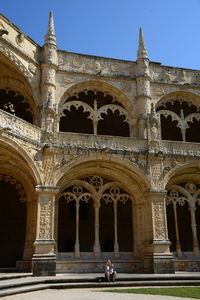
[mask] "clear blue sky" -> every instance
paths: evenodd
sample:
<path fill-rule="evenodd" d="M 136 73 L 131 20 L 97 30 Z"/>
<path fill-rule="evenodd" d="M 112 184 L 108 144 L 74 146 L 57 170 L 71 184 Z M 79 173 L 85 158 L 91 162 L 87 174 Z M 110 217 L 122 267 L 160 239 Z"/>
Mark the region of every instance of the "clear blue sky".
<path fill-rule="evenodd" d="M 32 1 L 24 0 L 1 0 L 0 7 L 1 13 L 39 44 L 43 46 L 44 38 L 47 27 L 49 11 L 52 10 L 54 14 L 55 27 L 57 38 L 58 48 L 63 50 L 80 53 L 129 60 L 135 60 L 137 51 L 138 35 L 139 27 L 143 27 L 145 40 L 149 55 L 151 61 L 161 62 L 163 65 L 182 67 L 194 69 L 200 69 L 200 0 L 47 0 L 36 0 Z"/>

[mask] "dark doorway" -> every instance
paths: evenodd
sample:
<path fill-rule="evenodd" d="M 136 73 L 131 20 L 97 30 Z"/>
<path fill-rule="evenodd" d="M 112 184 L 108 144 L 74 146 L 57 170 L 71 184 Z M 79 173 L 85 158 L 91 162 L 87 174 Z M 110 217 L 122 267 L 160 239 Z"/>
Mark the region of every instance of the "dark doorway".
<path fill-rule="evenodd" d="M 16 184 L 12 184 L 6 178 L 0 181 L 0 235 L 1 239 L 0 256 L 0 268 L 9 268 L 16 267 L 16 261 L 23 259 L 23 250 L 25 242 L 26 230 L 26 218 L 27 212 L 26 203 L 20 201 L 20 196 L 16 188 Z"/>

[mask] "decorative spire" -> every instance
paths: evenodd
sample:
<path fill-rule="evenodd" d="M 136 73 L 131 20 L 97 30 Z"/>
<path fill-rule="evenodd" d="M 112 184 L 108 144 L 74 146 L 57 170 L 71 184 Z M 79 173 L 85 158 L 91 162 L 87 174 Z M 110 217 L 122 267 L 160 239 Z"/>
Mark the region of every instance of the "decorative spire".
<path fill-rule="evenodd" d="M 143 33 L 143 31 L 141 27 L 140 26 L 139 37 L 139 42 L 138 46 L 137 57 L 138 59 L 143 58 L 147 58 L 148 60 L 148 55 L 144 40 Z"/>
<path fill-rule="evenodd" d="M 53 13 L 54 12 L 50 11 L 49 18 L 49 20 L 47 32 L 45 36 L 45 43 L 50 44 L 52 44 L 56 46 L 56 37 L 54 28 L 54 24 Z"/>

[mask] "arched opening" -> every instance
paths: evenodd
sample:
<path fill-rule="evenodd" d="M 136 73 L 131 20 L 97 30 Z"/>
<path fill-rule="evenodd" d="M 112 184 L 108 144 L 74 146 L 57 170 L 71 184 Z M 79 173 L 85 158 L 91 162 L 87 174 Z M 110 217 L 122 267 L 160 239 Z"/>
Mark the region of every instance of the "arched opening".
<path fill-rule="evenodd" d="M 60 131 L 66 132 L 65 131 L 69 132 L 84 133 L 93 134 L 93 129 L 92 120 L 87 118 L 89 117 L 89 112 L 84 112 L 84 108 L 83 107 L 79 107 L 77 110 L 75 106 L 71 106 L 70 111 L 64 110 L 63 112 L 65 116 L 61 117 L 60 122 Z"/>
<path fill-rule="evenodd" d="M 167 216 L 168 232 L 169 238 L 171 242 L 171 250 L 175 252 L 178 257 L 182 257 L 184 252 L 185 254 L 193 252 L 195 255 L 199 250 L 195 247 L 198 247 L 198 239 L 200 235 L 199 228 L 199 222 L 198 218 L 200 211 L 198 207 L 199 203 L 198 196 L 200 193 L 200 185 L 192 181 L 188 181 L 172 185 L 167 188 L 168 192 L 167 193 L 166 201 L 167 207 Z"/>
<path fill-rule="evenodd" d="M 200 117 L 199 119 L 195 118 L 194 118 L 190 121 L 192 122 L 188 121 L 188 124 L 189 128 L 187 128 L 186 133 L 186 141 L 191 142 L 195 142 L 200 143 L 200 134 L 196 133 L 200 130 Z"/>
<path fill-rule="evenodd" d="M 133 237 L 132 200 L 130 195 L 125 190 L 120 187 L 118 183 L 107 177 L 96 175 L 90 175 L 75 180 L 64 189 L 59 198 L 58 202 L 59 206 L 58 211 L 58 252 L 74 252 L 74 257 L 81 257 L 84 252 L 94 252 L 91 254 L 94 258 L 101 252 L 109 252 L 113 255 L 114 252 L 133 252 Z"/>
<path fill-rule="evenodd" d="M 129 124 L 125 121 L 126 119 L 125 115 L 120 115 L 120 112 L 118 111 L 114 111 L 114 112 L 110 109 L 108 109 L 107 113 L 102 113 L 102 119 L 98 122 L 97 133 L 101 135 L 121 136 L 128 137 L 129 135 Z"/>
<path fill-rule="evenodd" d="M 16 116 L 32 124 L 33 124 L 33 114 L 32 109 L 28 100 L 24 96 L 17 92 L 13 90 L 9 89 L 0 89 L 0 108 L 8 112 L 9 114 L 10 112 L 9 108 L 5 109 L 4 109 L 4 105 L 9 103 L 9 102 L 13 104 Z"/>
<path fill-rule="evenodd" d="M 0 193 L 1 197 L 0 204 L 0 234 L 1 238 L 0 257 L 0 268 L 16 268 L 16 262 L 23 259 L 23 252 L 25 244 L 26 232 L 26 225 L 27 209 L 25 199 L 25 194 L 22 186 L 17 180 L 10 176 L 0 174 Z"/>
<path fill-rule="evenodd" d="M 108 135 L 119 136 L 129 136 L 129 118 L 127 112 L 122 105 L 117 99 L 110 95 L 106 92 L 96 90 L 88 90 L 84 89 L 83 91 L 74 93 L 74 95 L 66 99 L 60 110 L 60 131 L 69 132 L 75 132 L 80 133 Z"/>
<path fill-rule="evenodd" d="M 199 107 L 189 101 L 181 99 L 174 98 L 172 97 L 171 99 L 164 101 L 157 107 L 157 111 L 161 116 L 161 123 L 162 139 L 165 140 L 183 141 L 192 142 L 200 142 L 200 137 L 198 133 L 200 126 L 200 118 Z"/>

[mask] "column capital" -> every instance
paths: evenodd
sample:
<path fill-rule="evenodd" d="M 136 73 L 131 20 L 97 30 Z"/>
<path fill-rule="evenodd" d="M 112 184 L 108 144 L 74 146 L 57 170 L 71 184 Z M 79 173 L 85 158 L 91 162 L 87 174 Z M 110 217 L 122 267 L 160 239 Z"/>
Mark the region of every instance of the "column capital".
<path fill-rule="evenodd" d="M 147 190 L 145 193 L 145 197 L 152 197 L 150 196 L 155 197 L 164 197 L 167 193 L 167 191 L 165 190 L 157 190 L 149 189 L 151 190 Z"/>
<path fill-rule="evenodd" d="M 59 192 L 59 187 L 57 186 L 49 186 L 41 185 L 37 185 L 35 188 L 36 193 L 38 194 L 42 193 L 53 194 L 58 194 Z"/>

